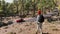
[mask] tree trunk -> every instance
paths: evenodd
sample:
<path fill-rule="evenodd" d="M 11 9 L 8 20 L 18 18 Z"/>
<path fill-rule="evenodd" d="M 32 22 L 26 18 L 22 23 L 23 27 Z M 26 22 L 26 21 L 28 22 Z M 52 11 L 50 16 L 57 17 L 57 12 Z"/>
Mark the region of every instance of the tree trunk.
<path fill-rule="evenodd" d="M 33 6 L 34 10 L 33 13 L 33 17 L 35 17 L 35 5 Z"/>
<path fill-rule="evenodd" d="M 27 14 L 28 16 L 29 14 L 29 9 L 28 7 Z"/>
<path fill-rule="evenodd" d="M 19 11 L 18 13 L 18 5 L 17 7 L 17 12 L 16 12 L 18 16 Z"/>

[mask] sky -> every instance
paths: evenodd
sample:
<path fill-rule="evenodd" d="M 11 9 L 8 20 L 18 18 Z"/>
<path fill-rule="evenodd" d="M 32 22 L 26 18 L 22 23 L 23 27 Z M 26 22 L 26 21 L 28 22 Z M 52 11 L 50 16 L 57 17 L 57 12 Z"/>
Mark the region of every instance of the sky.
<path fill-rule="evenodd" d="M 12 0 L 4 0 L 7 2 L 12 3 L 14 1 Z"/>

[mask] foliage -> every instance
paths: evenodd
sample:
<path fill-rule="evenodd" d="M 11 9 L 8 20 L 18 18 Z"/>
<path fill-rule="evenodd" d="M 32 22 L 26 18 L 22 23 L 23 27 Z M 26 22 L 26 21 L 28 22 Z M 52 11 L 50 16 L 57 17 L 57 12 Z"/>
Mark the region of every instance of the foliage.
<path fill-rule="evenodd" d="M 41 8 L 39 9 L 47 7 L 48 8 L 54 8 L 56 5 L 54 1 L 55 0 L 41 0 L 40 2 L 39 0 L 38 7 L 39 8 Z"/>
<path fill-rule="evenodd" d="M 5 15 L 11 14 L 15 14 L 15 13 L 19 14 L 19 12 L 24 13 L 26 10 L 27 12 L 27 13 L 32 9 L 34 9 L 33 13 L 35 13 L 36 9 L 39 9 L 46 8 L 46 7 L 50 9 L 55 7 L 56 5 L 56 1 L 54 0 L 14 0 L 13 3 L 6 3 L 5 0 L 2 0 L 0 3 L 1 4 L 2 1 L 2 5 L 0 5 L 0 9 L 1 11 L 2 9 L 2 14 L 7 14 Z"/>

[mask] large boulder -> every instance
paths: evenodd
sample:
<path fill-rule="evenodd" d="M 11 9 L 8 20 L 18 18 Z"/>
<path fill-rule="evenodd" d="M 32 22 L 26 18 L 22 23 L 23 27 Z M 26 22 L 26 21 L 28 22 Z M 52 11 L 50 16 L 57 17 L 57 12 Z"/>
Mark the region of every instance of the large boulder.
<path fill-rule="evenodd" d="M 0 27 L 5 26 L 7 26 L 7 24 L 3 22 L 0 22 Z"/>
<path fill-rule="evenodd" d="M 6 24 L 10 25 L 14 23 L 12 21 L 7 21 L 9 22 Z"/>

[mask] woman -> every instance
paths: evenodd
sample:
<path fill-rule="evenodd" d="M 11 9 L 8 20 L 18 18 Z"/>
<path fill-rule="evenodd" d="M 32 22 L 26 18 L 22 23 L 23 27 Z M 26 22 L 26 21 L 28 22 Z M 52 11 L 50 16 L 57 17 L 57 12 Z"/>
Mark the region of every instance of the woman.
<path fill-rule="evenodd" d="M 40 29 L 41 32 L 40 33 L 42 34 L 42 25 L 44 21 L 44 18 L 41 10 L 38 10 L 37 20 L 38 28 L 38 32 Z"/>

